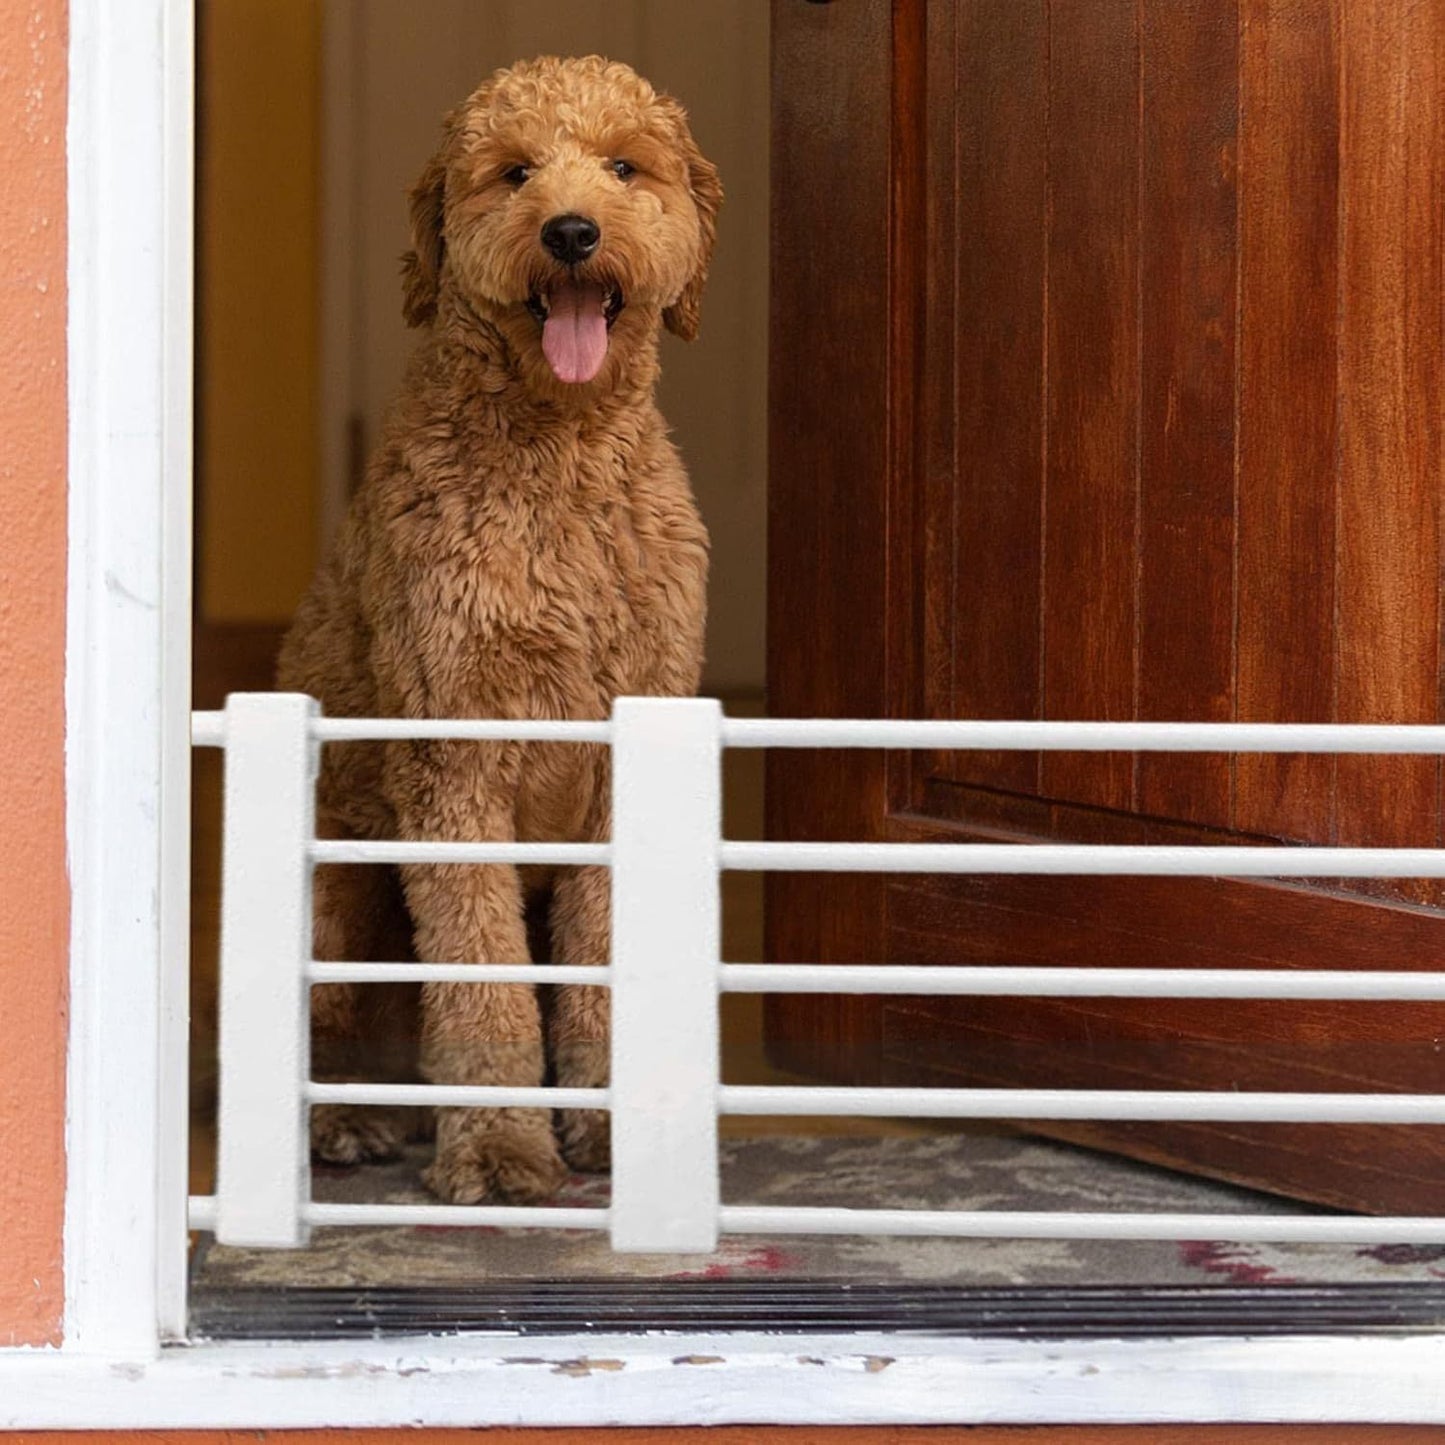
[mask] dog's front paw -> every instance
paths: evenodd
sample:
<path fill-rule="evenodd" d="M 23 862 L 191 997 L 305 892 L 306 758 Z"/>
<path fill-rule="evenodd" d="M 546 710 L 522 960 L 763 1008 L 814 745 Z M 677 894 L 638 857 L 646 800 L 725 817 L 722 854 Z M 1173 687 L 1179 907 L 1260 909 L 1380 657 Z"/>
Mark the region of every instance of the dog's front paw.
<path fill-rule="evenodd" d="M 361 1108 L 344 1105 L 319 1105 L 312 1108 L 310 1123 L 310 1144 L 313 1157 L 328 1163 L 349 1164 L 392 1159 L 400 1154 L 406 1131 L 396 1111 Z"/>
<path fill-rule="evenodd" d="M 551 1197 L 566 1179 L 567 1169 L 560 1155 L 547 1111 L 533 1109 L 471 1110 L 449 1108 L 438 1111 L 436 1159 L 422 1176 L 427 1187 L 444 1201 L 457 1204 L 475 1204 L 483 1202 L 536 1203 Z"/>
<path fill-rule="evenodd" d="M 603 1111 L 591 1110 L 569 1110 L 560 1112 L 557 1130 L 564 1158 L 573 1169 L 589 1173 L 606 1173 L 610 1167 L 610 1115 Z"/>

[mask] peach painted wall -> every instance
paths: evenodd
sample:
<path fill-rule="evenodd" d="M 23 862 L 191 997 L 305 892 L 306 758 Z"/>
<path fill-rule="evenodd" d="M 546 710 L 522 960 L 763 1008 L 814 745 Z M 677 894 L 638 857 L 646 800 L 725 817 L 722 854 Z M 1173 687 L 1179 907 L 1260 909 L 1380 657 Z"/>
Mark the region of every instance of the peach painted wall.
<path fill-rule="evenodd" d="M 63 1127 L 68 926 L 63 767 L 66 546 L 66 242 L 65 175 L 67 6 L 64 0 L 0 0 L 0 412 L 0 794 L 5 800 L 4 828 L 0 832 L 0 1304 L 0 1345 L 54 1343 L 59 1337 L 62 1303 Z"/>

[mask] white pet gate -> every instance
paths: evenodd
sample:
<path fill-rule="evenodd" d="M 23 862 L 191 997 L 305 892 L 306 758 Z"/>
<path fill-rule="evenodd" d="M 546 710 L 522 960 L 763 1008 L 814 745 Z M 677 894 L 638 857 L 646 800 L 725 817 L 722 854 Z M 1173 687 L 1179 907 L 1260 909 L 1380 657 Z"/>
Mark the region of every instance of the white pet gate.
<path fill-rule="evenodd" d="M 243 694 L 194 719 L 193 742 L 226 750 L 218 1193 L 190 1199 L 190 1224 L 231 1245 L 303 1246 L 311 1225 L 475 1225 L 607 1230 L 618 1251 L 708 1252 L 722 1233 L 858 1234 L 1367 1243 L 1445 1242 L 1445 1218 L 1097 1212 L 936 1211 L 721 1205 L 716 1124 L 721 1114 L 1416 1124 L 1445 1124 L 1445 1095 L 729 1086 L 719 1080 L 719 992 L 1445 1001 L 1445 973 L 1431 972 L 735 965 L 720 960 L 719 870 L 1180 875 L 1227 877 L 1445 877 L 1445 849 L 729 842 L 721 837 L 721 750 L 731 747 L 1445 754 L 1445 726 L 759 720 L 726 718 L 715 700 L 619 698 L 610 722 L 357 720 L 321 718 L 314 701 L 299 695 Z M 311 958 L 311 875 L 314 864 L 383 862 L 606 864 L 612 870 L 611 966 L 485 966 L 488 981 L 588 985 L 612 989 L 611 1085 L 602 1089 L 315 1083 L 309 1075 L 309 988 L 321 982 L 476 980 L 478 965 L 317 962 Z M 313 789 L 321 744 L 403 738 L 496 739 L 607 743 L 613 751 L 613 838 L 609 844 L 317 841 Z M 311 1199 L 307 1115 L 313 1103 L 532 1107 L 610 1109 L 613 1165 L 609 1208 L 320 1203 Z"/>

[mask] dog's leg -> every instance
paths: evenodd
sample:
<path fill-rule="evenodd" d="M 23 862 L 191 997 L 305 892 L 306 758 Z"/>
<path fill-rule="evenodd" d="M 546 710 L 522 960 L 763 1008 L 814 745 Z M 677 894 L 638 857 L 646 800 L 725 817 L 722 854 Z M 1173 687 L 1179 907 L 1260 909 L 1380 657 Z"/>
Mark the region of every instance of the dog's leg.
<path fill-rule="evenodd" d="M 609 1078 L 610 993 L 606 988 L 577 985 L 558 987 L 549 1019 L 550 1046 L 559 1087 L 605 1087 Z M 555 962 L 571 965 L 602 965 L 608 962 L 610 925 L 610 873 L 607 869 L 590 867 L 571 870 L 555 884 L 551 921 Z M 563 1155 L 574 1168 L 591 1172 L 606 1171 L 610 1161 L 609 1114 L 595 1110 L 561 1110 L 558 1127 Z"/>
<path fill-rule="evenodd" d="M 418 957 L 426 962 L 464 962 L 477 964 L 477 983 L 430 983 L 423 986 L 422 1073 L 432 1083 L 539 1086 L 543 1082 L 545 1062 L 537 995 L 530 986 L 485 983 L 486 963 L 528 963 L 520 884 L 512 866 L 417 865 L 402 870 L 414 922 Z M 437 1110 L 436 1160 L 424 1175 L 427 1185 L 442 1198 L 454 1203 L 476 1203 L 491 1197 L 520 1202 L 543 1199 L 555 1191 L 566 1175 L 546 1109 L 446 1108 Z"/>
<path fill-rule="evenodd" d="M 521 885 L 514 866 L 490 865 L 407 865 L 401 871 L 419 961 L 477 965 L 477 983 L 427 983 L 422 990 L 421 1074 L 433 1083 L 538 1086 L 544 1082 L 545 1058 L 537 993 L 529 986 L 486 983 L 486 964 L 529 963 Z M 393 745 L 387 757 L 387 791 L 396 806 L 401 836 L 408 839 L 508 841 L 515 836 L 514 812 L 523 756 L 517 745 L 417 743 Z M 492 1197 L 521 1202 L 547 1198 L 566 1175 L 547 1109 L 443 1108 L 437 1110 L 436 1156 L 424 1179 L 443 1200 L 473 1204 Z"/>
<path fill-rule="evenodd" d="M 414 985 L 360 986 L 337 984 L 318 986 L 312 993 L 312 1073 L 315 1078 L 333 1081 L 406 1079 L 414 1066 L 416 1038 L 416 990 Z M 331 961 L 405 960 L 410 954 L 410 927 L 393 869 L 338 864 L 317 869 L 314 887 L 314 945 L 316 958 Z M 399 1153 L 411 1111 L 343 1105 L 322 1105 L 312 1108 L 310 1123 L 311 1152 L 326 1162 L 346 1164 L 394 1157 Z M 339 836 L 341 831 L 323 822 L 322 836 Z"/>

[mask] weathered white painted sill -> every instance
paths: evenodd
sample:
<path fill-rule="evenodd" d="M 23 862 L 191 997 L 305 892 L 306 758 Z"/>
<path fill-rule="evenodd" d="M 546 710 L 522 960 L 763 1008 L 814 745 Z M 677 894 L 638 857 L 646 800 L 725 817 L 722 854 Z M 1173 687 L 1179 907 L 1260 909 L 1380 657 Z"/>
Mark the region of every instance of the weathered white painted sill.
<path fill-rule="evenodd" d="M 260 1345 L 221 1344 L 171 1348 L 149 1362 L 125 1362 L 58 1351 L 0 1352 L 0 1428 L 400 1426 L 806 1423 L 1387 1422 L 1445 1423 L 1445 1336 L 1024 1342 L 889 1337 L 673 1335 L 551 1339 L 507 1337 Z"/>

